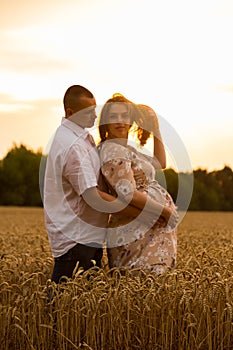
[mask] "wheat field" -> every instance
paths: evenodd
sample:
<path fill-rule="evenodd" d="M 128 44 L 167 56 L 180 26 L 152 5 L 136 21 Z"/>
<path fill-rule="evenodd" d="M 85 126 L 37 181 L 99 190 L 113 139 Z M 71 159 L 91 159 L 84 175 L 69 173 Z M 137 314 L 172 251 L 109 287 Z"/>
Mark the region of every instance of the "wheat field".
<path fill-rule="evenodd" d="M 0 258 L 1 263 L 0 282 L 0 349 L 5 350 L 85 349 L 94 350 L 138 350 L 172 349 L 199 350 L 233 349 L 233 213 L 207 212 L 189 212 L 180 225 L 178 231 L 178 263 L 176 269 L 161 276 L 156 276 L 148 272 L 136 277 L 126 270 L 123 275 L 117 270 L 110 273 L 104 260 L 105 267 L 99 270 L 95 267 L 84 274 L 78 269 L 73 280 L 68 280 L 62 287 L 56 288 L 50 280 L 53 262 L 44 224 L 42 208 L 0 207 Z M 53 295 L 52 301 L 48 301 L 48 293 Z"/>

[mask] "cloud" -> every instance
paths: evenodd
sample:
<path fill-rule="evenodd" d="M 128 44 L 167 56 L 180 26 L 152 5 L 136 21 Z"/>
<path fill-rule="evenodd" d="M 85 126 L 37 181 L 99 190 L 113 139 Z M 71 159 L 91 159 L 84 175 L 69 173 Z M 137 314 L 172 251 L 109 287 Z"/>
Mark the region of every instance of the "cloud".
<path fill-rule="evenodd" d="M 62 4 L 63 5 L 67 3 L 63 1 L 51 0 L 50 1 L 44 0 L 36 1 L 38 2 L 27 0 L 13 0 L 9 1 L 1 1 L 0 24 L 0 28 L 13 27 L 23 27 L 27 24 L 34 24 L 35 20 L 41 23 L 46 18 L 51 20 L 51 14 L 53 15 L 60 9 Z"/>
<path fill-rule="evenodd" d="M 12 103 L 16 102 L 13 95 L 9 94 L 3 93 L 0 92 L 0 99 L 1 103 Z"/>
<path fill-rule="evenodd" d="M 36 100 L 25 100 L 19 101 L 15 99 L 10 95 L 0 94 L 1 103 L 10 107 L 6 110 L 2 109 L 0 104 L 0 119 L 1 123 L 0 138 L 0 158 L 4 157 L 8 150 L 11 149 L 14 143 L 18 144 L 22 143 L 36 150 L 41 147 L 45 148 L 57 126 L 59 125 L 63 114 L 62 100 L 56 98 Z"/>
<path fill-rule="evenodd" d="M 216 91 L 221 92 L 233 93 L 233 85 L 223 85 L 221 86 L 217 86 L 215 89 Z"/>
<path fill-rule="evenodd" d="M 45 110 L 49 110 L 55 108 L 57 108 L 57 106 L 61 105 L 61 101 L 59 99 L 53 98 L 44 99 L 36 100 L 19 100 L 12 95 L 1 93 L 0 94 L 0 118 L 3 117 L 4 112 L 1 112 L 1 105 L 10 105 L 14 107 L 15 105 L 23 107 L 20 109 L 24 109 L 24 113 L 29 113 L 31 112 L 26 110 L 29 108 L 25 108 L 25 106 L 30 107 L 30 109 L 35 111 L 36 112 L 40 112 Z M 15 113 L 15 111 L 13 107 L 12 113 Z M 11 114 L 10 110 L 8 113 Z"/>
<path fill-rule="evenodd" d="M 33 75 L 41 75 L 41 73 L 49 72 L 50 73 L 56 73 L 63 71 L 72 70 L 73 66 L 70 62 L 62 60 L 58 58 L 53 58 L 43 52 L 38 54 L 38 53 L 27 51 L 22 52 L 14 50 L 1 49 L 0 50 L 1 71 L 7 71 L 14 72 L 22 74 L 23 73 L 29 74 L 33 73 Z"/>

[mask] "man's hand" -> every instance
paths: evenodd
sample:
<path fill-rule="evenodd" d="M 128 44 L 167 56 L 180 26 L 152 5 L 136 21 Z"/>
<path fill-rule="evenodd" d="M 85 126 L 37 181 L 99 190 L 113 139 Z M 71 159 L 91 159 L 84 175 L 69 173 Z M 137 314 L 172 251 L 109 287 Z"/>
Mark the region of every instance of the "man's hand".
<path fill-rule="evenodd" d="M 171 209 L 167 207 L 165 207 L 163 211 L 162 216 L 167 224 L 172 227 L 176 227 L 178 223 L 178 218 L 179 220 L 178 214 L 175 208 L 173 209 Z"/>
<path fill-rule="evenodd" d="M 83 198 L 88 205 L 94 209 L 101 212 L 108 213 L 114 213 L 122 211 L 128 204 L 125 200 L 123 203 L 123 201 L 105 192 L 100 191 L 98 188 L 94 187 L 87 189 L 82 195 Z"/>

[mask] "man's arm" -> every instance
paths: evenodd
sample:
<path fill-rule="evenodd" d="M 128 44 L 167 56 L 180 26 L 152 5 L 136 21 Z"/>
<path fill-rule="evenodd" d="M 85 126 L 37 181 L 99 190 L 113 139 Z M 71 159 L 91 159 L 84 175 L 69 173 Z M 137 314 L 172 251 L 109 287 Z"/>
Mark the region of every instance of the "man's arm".
<path fill-rule="evenodd" d="M 137 208 L 136 207 L 129 204 L 128 204 L 121 210 L 117 212 L 118 214 L 119 215 L 132 217 L 132 219 L 137 217 L 141 214 L 142 210 Z M 97 191 L 102 199 L 103 199 L 109 202 L 110 201 L 116 200 L 116 197 L 113 196 L 107 193 L 101 191 L 97 189 Z M 149 218 L 147 215 L 147 221 L 153 217 L 155 215 L 149 215 Z M 124 203 L 125 206 L 125 202 L 121 202 Z"/>
<path fill-rule="evenodd" d="M 106 192 L 101 191 L 96 187 L 92 187 L 88 189 L 82 194 L 82 195 L 87 204 L 96 210 L 101 212 L 108 213 L 117 213 L 121 212 L 125 214 L 122 215 L 131 215 L 136 217 L 141 211 L 133 206 L 129 206 L 132 207 L 127 209 L 128 205 L 127 201 L 120 200 L 118 196 L 117 198 Z M 130 201 L 131 199 L 132 198 L 127 199 Z"/>
<path fill-rule="evenodd" d="M 136 218 L 143 210 L 143 214 L 140 216 L 140 220 L 147 222 L 151 220 L 155 223 L 161 215 L 167 223 L 170 219 L 172 224 L 177 222 L 177 217 L 173 213 L 171 209 L 160 204 L 156 202 L 150 198 L 145 194 L 137 190 L 122 199 L 117 198 L 105 192 L 101 191 L 95 187 L 93 187 L 86 190 L 82 195 L 85 201 L 92 207 L 96 210 L 101 212 L 108 213 L 122 213 L 122 215 L 128 215 L 132 216 Z"/>

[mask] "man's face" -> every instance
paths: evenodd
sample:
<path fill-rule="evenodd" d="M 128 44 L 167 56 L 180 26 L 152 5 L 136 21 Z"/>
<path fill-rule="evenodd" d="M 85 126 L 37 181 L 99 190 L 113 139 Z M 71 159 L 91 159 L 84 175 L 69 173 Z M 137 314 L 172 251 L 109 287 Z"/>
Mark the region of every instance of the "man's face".
<path fill-rule="evenodd" d="M 95 110 L 96 106 L 96 102 L 95 98 L 90 98 L 83 96 L 80 99 L 81 105 L 81 109 L 77 110 L 73 109 L 72 114 L 68 119 L 73 122 L 77 124 L 83 128 L 91 128 L 94 124 L 96 117 L 96 112 Z"/>

